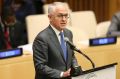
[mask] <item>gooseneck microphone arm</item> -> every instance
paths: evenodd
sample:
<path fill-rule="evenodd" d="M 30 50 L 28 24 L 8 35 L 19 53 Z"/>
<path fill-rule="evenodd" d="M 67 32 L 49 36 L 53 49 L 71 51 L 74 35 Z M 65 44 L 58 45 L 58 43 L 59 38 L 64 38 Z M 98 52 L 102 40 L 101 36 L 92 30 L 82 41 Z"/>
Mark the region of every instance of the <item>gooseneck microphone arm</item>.
<path fill-rule="evenodd" d="M 95 68 L 95 64 L 93 62 L 86 54 L 82 53 L 79 49 L 75 48 L 72 49 L 78 52 L 88 59 L 91 63 L 93 68 Z"/>
<path fill-rule="evenodd" d="M 83 53 L 78 49 L 76 47 L 72 42 L 70 42 L 68 38 L 65 38 L 65 41 L 70 45 L 71 49 L 72 49 L 80 53 L 81 54 L 91 62 L 93 68 L 95 68 L 95 64 L 94 63 L 87 55 Z"/>

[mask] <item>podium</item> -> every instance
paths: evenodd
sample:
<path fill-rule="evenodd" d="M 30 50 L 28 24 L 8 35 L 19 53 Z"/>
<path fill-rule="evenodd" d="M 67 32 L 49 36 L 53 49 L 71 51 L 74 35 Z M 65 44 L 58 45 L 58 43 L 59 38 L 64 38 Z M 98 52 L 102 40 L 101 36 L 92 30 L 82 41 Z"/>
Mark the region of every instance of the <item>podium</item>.
<path fill-rule="evenodd" d="M 74 77 L 71 78 L 74 79 L 116 79 L 116 67 L 117 63 L 113 63 L 111 64 L 99 67 L 92 69 L 81 72 L 82 73 L 78 76 Z"/>

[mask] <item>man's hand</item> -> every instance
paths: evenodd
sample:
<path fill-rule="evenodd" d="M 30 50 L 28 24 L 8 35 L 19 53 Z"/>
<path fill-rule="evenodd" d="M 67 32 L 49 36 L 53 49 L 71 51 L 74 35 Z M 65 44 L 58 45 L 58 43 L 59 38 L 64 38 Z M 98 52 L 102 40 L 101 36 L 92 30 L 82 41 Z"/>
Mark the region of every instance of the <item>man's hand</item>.
<path fill-rule="evenodd" d="M 63 77 L 67 77 L 71 75 L 70 74 L 71 68 L 69 69 L 63 73 Z"/>

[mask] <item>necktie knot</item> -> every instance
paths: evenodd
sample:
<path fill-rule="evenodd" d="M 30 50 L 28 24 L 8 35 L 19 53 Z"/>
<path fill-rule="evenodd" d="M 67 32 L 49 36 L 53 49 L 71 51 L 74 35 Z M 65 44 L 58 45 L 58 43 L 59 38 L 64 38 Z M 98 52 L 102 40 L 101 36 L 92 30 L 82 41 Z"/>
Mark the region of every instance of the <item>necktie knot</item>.
<path fill-rule="evenodd" d="M 60 36 L 64 41 L 64 33 L 62 32 L 60 32 Z"/>

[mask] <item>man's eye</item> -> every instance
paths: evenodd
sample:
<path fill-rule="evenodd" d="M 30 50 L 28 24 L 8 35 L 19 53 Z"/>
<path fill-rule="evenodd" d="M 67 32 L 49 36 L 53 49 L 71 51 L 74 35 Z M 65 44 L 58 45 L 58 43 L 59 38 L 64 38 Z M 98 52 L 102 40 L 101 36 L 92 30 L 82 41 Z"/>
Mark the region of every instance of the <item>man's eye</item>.
<path fill-rule="evenodd" d="M 58 15 L 58 17 L 63 18 L 63 17 L 68 18 L 68 15 Z"/>

